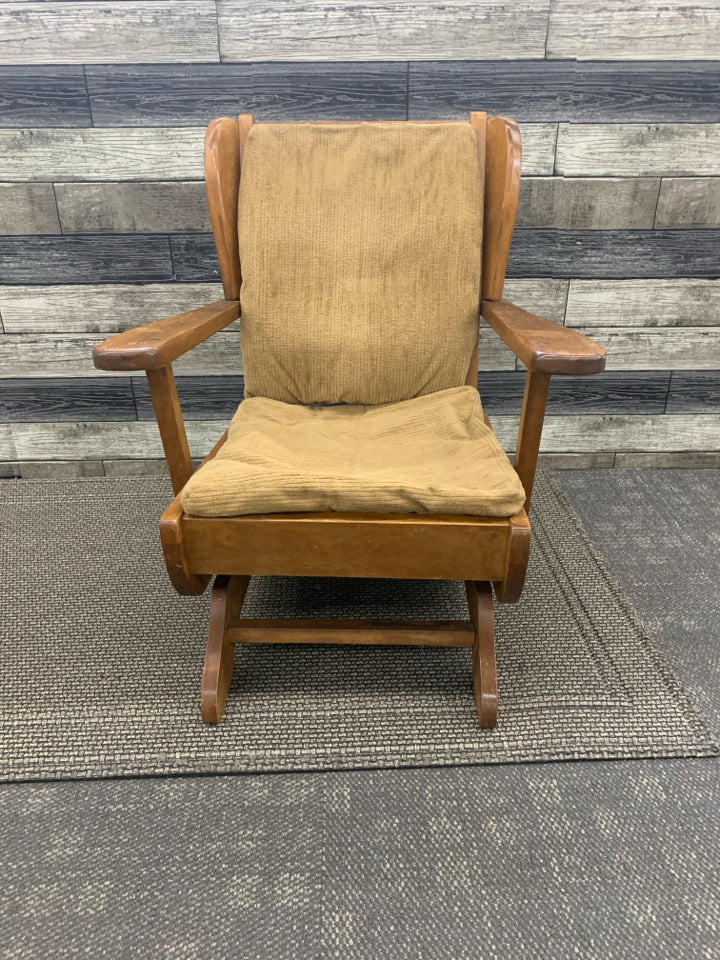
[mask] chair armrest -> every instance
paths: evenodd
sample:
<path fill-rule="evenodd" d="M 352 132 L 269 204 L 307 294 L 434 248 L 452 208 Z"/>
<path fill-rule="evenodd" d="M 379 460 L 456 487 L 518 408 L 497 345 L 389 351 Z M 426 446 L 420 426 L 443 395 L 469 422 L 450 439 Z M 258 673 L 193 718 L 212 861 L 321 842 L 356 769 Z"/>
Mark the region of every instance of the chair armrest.
<path fill-rule="evenodd" d="M 122 332 L 96 345 L 93 351 L 93 359 L 96 367 L 107 370 L 156 370 L 169 364 L 175 359 L 230 324 L 240 316 L 240 306 L 238 301 L 220 300 L 211 304 Z"/>
<path fill-rule="evenodd" d="M 481 314 L 529 370 L 551 374 L 571 374 L 578 375 L 599 373 L 605 369 L 606 350 L 593 340 L 576 330 L 524 310 L 505 300 L 494 301 L 482 300 Z"/>

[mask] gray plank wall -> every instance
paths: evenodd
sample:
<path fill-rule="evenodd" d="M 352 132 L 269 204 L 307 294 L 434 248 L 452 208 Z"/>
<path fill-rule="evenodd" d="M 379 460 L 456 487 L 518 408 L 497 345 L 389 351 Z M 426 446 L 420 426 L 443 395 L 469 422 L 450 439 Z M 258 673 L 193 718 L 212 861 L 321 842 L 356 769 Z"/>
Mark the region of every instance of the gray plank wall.
<path fill-rule="evenodd" d="M 390 119 L 461 117 L 473 108 L 515 116 L 523 130 L 525 179 L 506 295 L 522 305 L 593 334 L 609 348 L 608 372 L 599 378 L 555 378 L 543 449 L 556 465 L 720 464 L 720 0 L 483 0 L 415 0 L 216 0 L 0 0 L 0 474 L 31 476 L 159 471 L 161 449 L 145 382 L 139 377 L 100 374 L 91 366 L 91 346 L 108 333 L 212 300 L 221 294 L 202 181 L 203 126 L 215 115 L 251 110 L 261 119 Z M 229 330 L 176 364 L 194 455 L 208 450 L 242 396 L 242 367 L 235 330 Z M 483 333 L 480 383 L 487 408 L 508 450 L 513 448 L 524 375 L 497 337 Z"/>

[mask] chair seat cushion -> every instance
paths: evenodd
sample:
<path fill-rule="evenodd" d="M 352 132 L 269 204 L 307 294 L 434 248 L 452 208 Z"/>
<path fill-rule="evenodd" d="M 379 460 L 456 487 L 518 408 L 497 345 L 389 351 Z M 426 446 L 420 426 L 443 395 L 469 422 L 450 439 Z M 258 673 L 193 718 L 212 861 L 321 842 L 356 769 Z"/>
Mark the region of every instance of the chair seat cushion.
<path fill-rule="evenodd" d="M 485 423 L 479 393 L 471 386 L 462 386 L 399 402 L 380 405 L 303 406 L 256 396 L 242 402 L 230 425 L 228 439 L 215 458 L 200 468 L 187 483 L 180 496 L 186 513 L 202 516 L 226 516 L 261 513 L 335 511 L 367 513 L 427 513 L 511 516 L 521 508 L 526 497 L 519 479 L 490 427 Z"/>

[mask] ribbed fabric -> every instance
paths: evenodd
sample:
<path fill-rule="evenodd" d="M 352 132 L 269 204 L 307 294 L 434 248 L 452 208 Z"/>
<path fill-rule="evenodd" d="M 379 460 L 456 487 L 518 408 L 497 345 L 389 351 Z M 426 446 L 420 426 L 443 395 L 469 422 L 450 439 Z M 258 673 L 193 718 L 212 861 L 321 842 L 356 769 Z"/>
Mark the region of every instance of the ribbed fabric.
<path fill-rule="evenodd" d="M 407 512 L 510 516 L 524 504 L 523 486 L 491 429 L 485 424 L 478 390 L 464 386 L 393 404 L 370 406 L 304 406 L 263 398 L 245 399 L 232 420 L 228 439 L 217 456 L 192 476 L 181 494 L 185 512 L 202 516 L 214 516 L 295 511 Z"/>
<path fill-rule="evenodd" d="M 247 396 L 262 396 L 293 403 L 384 403 L 406 399 L 463 384 L 477 334 L 481 261 L 482 199 L 475 133 L 469 123 L 374 123 L 360 124 L 260 123 L 251 128 L 244 151 L 240 189 L 239 234 L 243 281 L 241 335 Z"/>

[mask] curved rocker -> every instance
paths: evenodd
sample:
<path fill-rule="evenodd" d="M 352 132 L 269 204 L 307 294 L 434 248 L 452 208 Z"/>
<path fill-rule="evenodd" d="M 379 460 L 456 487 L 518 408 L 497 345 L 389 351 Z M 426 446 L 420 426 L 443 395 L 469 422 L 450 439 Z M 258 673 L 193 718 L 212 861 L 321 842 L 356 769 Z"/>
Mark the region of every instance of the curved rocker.
<path fill-rule="evenodd" d="M 481 727 L 489 728 L 497 726 L 498 710 L 498 696 L 495 648 L 493 595 L 490 583 L 486 582 L 466 581 L 470 618 L 475 630 L 475 642 L 473 648 L 473 681 L 476 706 Z"/>
<path fill-rule="evenodd" d="M 230 620 L 239 616 L 250 579 L 249 576 L 216 576 L 212 591 L 209 632 L 203 671 L 201 693 L 201 708 L 203 721 L 207 723 L 218 723 L 223 714 L 232 679 L 234 666 L 234 645 L 229 638 L 228 627 Z"/>

